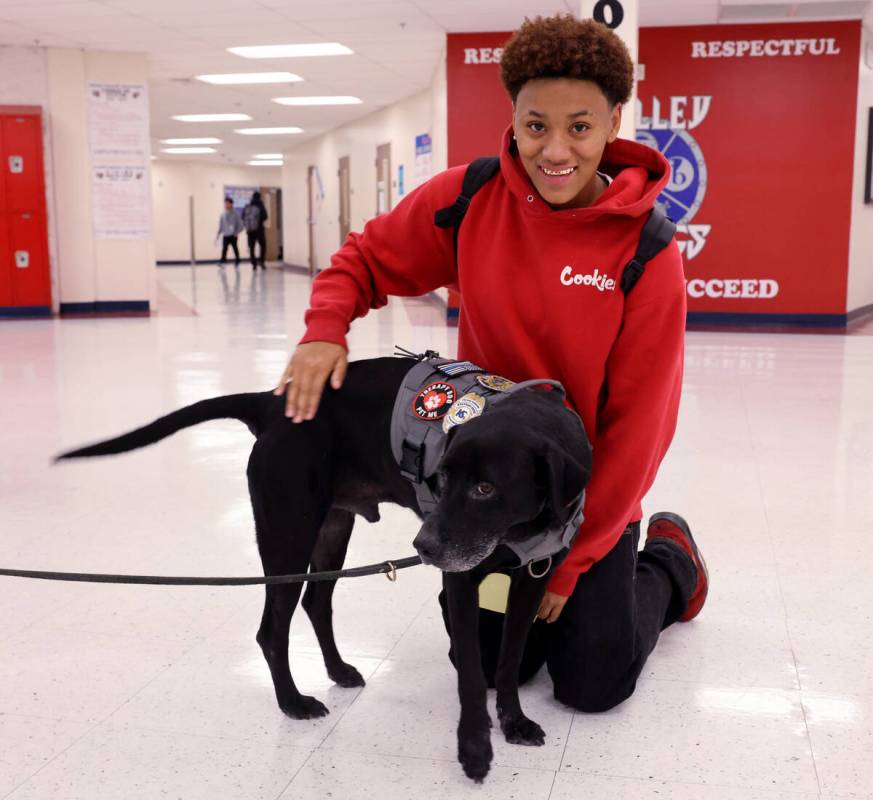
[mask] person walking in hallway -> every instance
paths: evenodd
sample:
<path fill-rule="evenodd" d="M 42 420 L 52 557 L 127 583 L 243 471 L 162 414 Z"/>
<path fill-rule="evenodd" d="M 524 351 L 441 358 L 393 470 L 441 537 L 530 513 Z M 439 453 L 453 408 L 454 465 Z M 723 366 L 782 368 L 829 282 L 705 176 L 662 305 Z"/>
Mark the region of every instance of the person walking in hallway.
<path fill-rule="evenodd" d="M 215 237 L 222 236 L 222 249 L 219 263 L 222 267 L 226 260 L 228 247 L 232 248 L 235 258 L 235 266 L 238 267 L 240 263 L 240 257 L 237 240 L 238 234 L 243 230 L 243 220 L 235 209 L 231 197 L 226 197 L 224 202 L 225 210 L 220 216 L 218 231 Z"/>
<path fill-rule="evenodd" d="M 257 270 L 259 264 L 265 270 L 265 254 L 266 246 L 265 223 L 268 218 L 268 214 L 260 194 L 257 190 L 253 194 L 249 204 L 244 208 L 242 218 L 246 229 L 250 258 L 253 270 Z M 260 245 L 260 259 L 257 254 L 257 245 Z"/>

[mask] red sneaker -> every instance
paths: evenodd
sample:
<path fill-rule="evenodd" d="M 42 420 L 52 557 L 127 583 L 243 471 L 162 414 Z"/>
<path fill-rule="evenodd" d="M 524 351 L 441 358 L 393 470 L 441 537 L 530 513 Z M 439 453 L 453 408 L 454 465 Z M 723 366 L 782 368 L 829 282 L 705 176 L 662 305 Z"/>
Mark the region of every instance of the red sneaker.
<path fill-rule="evenodd" d="M 704 560 L 696 544 L 686 521 L 679 515 L 668 512 L 660 512 L 651 516 L 647 532 L 647 541 L 654 538 L 661 538 L 668 539 L 682 548 L 691 558 L 697 571 L 697 582 L 685 610 L 678 620 L 685 622 L 693 619 L 700 611 L 706 599 L 709 581 L 707 568 Z"/>

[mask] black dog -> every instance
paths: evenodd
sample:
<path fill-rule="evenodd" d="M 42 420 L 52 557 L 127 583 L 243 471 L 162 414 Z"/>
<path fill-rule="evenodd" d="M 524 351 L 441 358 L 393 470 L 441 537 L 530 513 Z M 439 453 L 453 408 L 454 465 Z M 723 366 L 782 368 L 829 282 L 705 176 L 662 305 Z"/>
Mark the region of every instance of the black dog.
<path fill-rule="evenodd" d="M 351 363 L 342 389 L 326 391 L 314 420 L 294 425 L 284 415 L 285 399 L 268 392 L 217 397 L 180 409 L 126 435 L 60 455 L 59 459 L 116 454 L 151 444 L 186 427 L 212 419 L 235 418 L 245 423 L 256 438 L 247 471 L 259 551 L 266 575 L 338 570 L 343 564 L 356 513 L 373 522 L 379 520 L 378 503 L 393 502 L 421 514 L 412 485 L 402 475 L 390 449 L 390 423 L 394 399 L 403 378 L 416 362 L 410 359 L 385 358 Z M 590 472 L 590 447 L 577 417 L 565 408 L 558 393 L 530 389 L 507 398 L 486 415 L 453 429 L 437 477 L 439 502 L 413 541 L 424 561 L 443 569 L 448 601 L 452 645 L 457 663 L 461 716 L 458 729 L 459 758 L 467 775 L 481 782 L 492 759 L 484 677 L 479 654 L 477 586 L 489 571 L 518 565 L 518 558 L 502 542 L 524 541 L 565 524 L 568 504 L 581 494 Z M 543 729 L 522 714 L 517 691 L 518 669 L 527 633 L 544 592 L 548 574 L 537 580 L 525 569 L 515 569 L 496 679 L 500 725 L 509 742 L 543 745 Z M 288 650 L 290 621 L 301 593 L 301 584 L 267 585 L 265 606 L 257 638 L 270 670 L 279 707 L 292 718 L 320 717 L 329 712 L 316 698 L 301 694 L 290 675 Z M 341 657 L 334 638 L 331 604 L 334 582 L 308 583 L 302 603 L 311 620 L 331 679 L 343 687 L 364 686 L 362 675 Z M 566 551 L 553 560 L 554 567 Z"/>

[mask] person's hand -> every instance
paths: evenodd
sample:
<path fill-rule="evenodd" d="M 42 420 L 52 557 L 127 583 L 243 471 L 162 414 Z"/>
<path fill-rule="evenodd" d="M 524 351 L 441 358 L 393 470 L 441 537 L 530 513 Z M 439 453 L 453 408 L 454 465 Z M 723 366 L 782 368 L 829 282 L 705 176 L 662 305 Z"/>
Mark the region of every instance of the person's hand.
<path fill-rule="evenodd" d="M 541 619 L 549 623 L 555 622 L 560 615 L 568 599 L 567 597 L 552 592 L 547 590 L 541 602 L 537 615 Z"/>
<path fill-rule="evenodd" d="M 285 415 L 297 423 L 312 419 L 316 413 L 326 381 L 330 377 L 331 387 L 339 390 L 345 377 L 348 362 L 345 348 L 338 344 L 327 342 L 308 342 L 297 347 L 290 360 L 274 392 L 275 396 L 287 391 Z"/>

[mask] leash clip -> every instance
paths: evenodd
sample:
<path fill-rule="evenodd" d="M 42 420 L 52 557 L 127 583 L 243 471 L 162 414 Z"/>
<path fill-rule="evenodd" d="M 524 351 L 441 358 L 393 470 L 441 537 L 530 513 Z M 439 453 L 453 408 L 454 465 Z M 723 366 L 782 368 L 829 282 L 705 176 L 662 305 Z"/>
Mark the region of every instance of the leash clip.
<path fill-rule="evenodd" d="M 527 569 L 529 576 L 535 579 L 540 579 L 544 577 L 548 574 L 551 569 L 552 565 L 552 556 L 550 555 L 547 559 L 547 563 L 545 568 L 542 572 L 538 574 L 533 571 L 533 567 L 534 561 L 528 562 Z"/>

